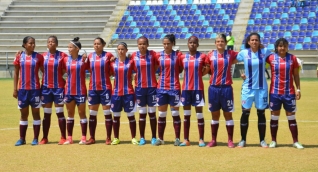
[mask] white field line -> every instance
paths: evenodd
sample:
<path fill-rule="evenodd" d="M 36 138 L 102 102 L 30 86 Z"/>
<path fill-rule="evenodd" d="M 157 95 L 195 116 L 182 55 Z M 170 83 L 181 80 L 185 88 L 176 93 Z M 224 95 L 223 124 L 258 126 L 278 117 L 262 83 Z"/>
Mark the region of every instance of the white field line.
<path fill-rule="evenodd" d="M 297 120 L 297 123 L 318 123 L 318 121 L 302 120 Z M 0 131 L 14 130 L 18 130 L 20 128 L 1 128 Z M 278 120 L 281 122 L 288 122 L 288 120 Z M 119 122 L 122 124 L 127 124 L 130 122 Z M 198 121 L 194 120 L 191 120 L 192 123 L 196 123 Z M 34 128 L 31 126 L 33 125 L 32 122 L 28 128 L 32 128 L 30 129 Z M 251 122 L 257 122 L 257 120 L 248 120 Z M 58 125 L 57 125 L 52 126 L 51 124 L 51 128 L 58 127 Z M 96 123 L 99 125 L 103 125 L 106 123 Z M 165 121 L 168 123 L 172 123 L 174 121 Z M 80 124 L 76 124 L 73 126 L 80 126 Z M 220 122 L 225 122 L 225 120 L 220 120 Z M 205 122 L 211 121 L 209 120 L 205 120 Z M 241 120 L 233 120 L 238 122 Z M 268 123 L 271 120 L 267 120 Z M 136 121 L 138 121 L 137 118 Z"/>

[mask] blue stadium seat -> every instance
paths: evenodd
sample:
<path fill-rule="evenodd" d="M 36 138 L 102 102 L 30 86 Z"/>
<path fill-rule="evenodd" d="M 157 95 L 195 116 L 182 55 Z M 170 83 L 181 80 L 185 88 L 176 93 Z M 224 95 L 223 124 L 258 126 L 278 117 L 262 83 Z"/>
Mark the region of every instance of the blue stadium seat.
<path fill-rule="evenodd" d="M 223 26 L 227 25 L 228 21 L 226 20 L 221 20 L 221 22 Z"/>
<path fill-rule="evenodd" d="M 303 43 L 311 43 L 312 41 L 310 37 L 305 37 L 303 41 Z"/>
<path fill-rule="evenodd" d="M 312 37 L 311 40 L 312 38 L 312 42 L 317 43 L 318 41 L 318 37 Z"/>
<path fill-rule="evenodd" d="M 279 27 L 278 25 L 273 25 L 272 28 L 273 31 L 278 31 Z"/>
<path fill-rule="evenodd" d="M 299 33 L 299 37 L 304 37 L 306 35 L 305 31 L 300 31 Z"/>
<path fill-rule="evenodd" d="M 203 21 L 202 27 L 203 26 L 204 27 L 208 27 L 209 26 L 209 22 L 207 21 Z"/>
<path fill-rule="evenodd" d="M 217 20 L 222 20 L 223 16 L 224 15 L 218 15 L 217 18 Z"/>
<path fill-rule="evenodd" d="M 189 33 L 188 34 L 187 32 L 185 39 L 187 39 L 193 35 Z M 195 33 L 194 35 L 198 37 Z"/>
<path fill-rule="evenodd" d="M 195 20 L 191 22 L 191 25 L 194 26 L 192 27 L 197 26 L 197 20 L 196 22 Z"/>
<path fill-rule="evenodd" d="M 274 50 L 275 49 L 274 44 L 269 44 L 267 47 L 268 50 Z"/>
<path fill-rule="evenodd" d="M 255 25 L 253 27 L 253 32 L 258 32 L 259 28 L 259 26 Z"/>
<path fill-rule="evenodd" d="M 293 31 L 292 34 L 293 37 L 298 37 L 299 35 L 299 31 Z"/>
<path fill-rule="evenodd" d="M 119 39 L 124 39 L 125 38 L 125 34 L 120 34 L 119 37 Z"/>
<path fill-rule="evenodd" d="M 295 48 L 295 44 L 291 43 L 290 43 L 288 47 L 289 50 L 294 50 Z"/>
<path fill-rule="evenodd" d="M 275 7 L 271 7 L 270 9 L 270 13 L 276 13 L 277 12 L 277 8 Z"/>
<path fill-rule="evenodd" d="M 281 25 L 286 25 L 287 23 L 287 19 L 285 18 L 283 19 L 281 19 Z"/>
<path fill-rule="evenodd" d="M 270 37 L 276 38 L 277 36 L 277 32 L 274 31 L 269 33 L 272 35 Z"/>
<path fill-rule="evenodd" d="M 312 31 L 306 31 L 305 37 L 306 36 L 307 37 L 311 37 L 312 33 Z"/>
<path fill-rule="evenodd" d="M 289 42 L 292 43 L 296 43 L 297 41 L 298 40 L 294 37 L 292 37 Z"/>
<path fill-rule="evenodd" d="M 189 33 L 194 33 L 194 28 L 193 27 L 189 27 L 188 30 Z"/>
<path fill-rule="evenodd" d="M 276 41 L 276 37 L 274 38 L 270 38 L 270 39 L 269 43 L 274 44 Z"/>
<path fill-rule="evenodd" d="M 315 24 L 313 29 L 316 30 L 318 30 L 318 23 Z"/>
<path fill-rule="evenodd" d="M 199 17 L 199 15 L 194 15 L 193 18 L 193 20 L 197 21 Z"/>
<path fill-rule="evenodd" d="M 121 28 L 117 27 L 119 28 L 117 28 L 115 33 L 117 34 L 121 33 Z"/>
<path fill-rule="evenodd" d="M 269 8 L 264 8 L 263 11 L 263 13 L 270 13 L 270 12 Z"/>
<path fill-rule="evenodd" d="M 264 38 L 262 42 L 262 44 L 268 44 L 269 42 L 269 38 Z"/>
<path fill-rule="evenodd" d="M 314 28 L 312 24 L 308 24 L 310 25 L 307 25 L 307 30 L 313 30 L 313 28 Z"/>
<path fill-rule="evenodd" d="M 289 32 L 285 32 L 284 34 L 284 38 L 291 37 L 292 37 L 291 32 L 287 31 Z"/>
<path fill-rule="evenodd" d="M 172 24 L 173 27 L 177 27 L 179 22 L 177 21 L 173 21 Z"/>
<path fill-rule="evenodd" d="M 131 33 L 136 33 L 137 35 L 140 31 L 140 29 L 138 28 L 133 28 L 133 32 Z M 129 29 L 131 29 L 130 27 Z"/>
<path fill-rule="evenodd" d="M 307 18 L 302 18 L 300 23 L 303 24 L 308 24 L 308 22 Z"/>
<path fill-rule="evenodd" d="M 176 26 L 180 27 L 184 27 L 185 26 L 184 21 L 179 21 L 178 25 Z"/>
<path fill-rule="evenodd" d="M 316 18 L 316 14 L 314 12 L 310 12 L 308 15 L 308 18 Z"/>
<path fill-rule="evenodd" d="M 119 26 L 121 27 L 125 25 L 125 23 L 121 21 L 120 23 L 119 21 Z"/>
<path fill-rule="evenodd" d="M 280 19 L 275 19 L 272 24 L 275 25 L 280 25 L 281 24 Z"/>
<path fill-rule="evenodd" d="M 216 33 L 212 33 L 211 35 L 211 39 L 214 39 L 218 36 L 217 35 Z"/>
<path fill-rule="evenodd" d="M 304 44 L 303 45 L 303 50 L 309 50 L 310 48 L 310 44 L 306 43 Z"/>
<path fill-rule="evenodd" d="M 248 25 L 246 29 L 247 32 L 251 32 L 253 30 L 253 26 L 252 25 Z"/>
<path fill-rule="evenodd" d="M 295 18 L 296 14 L 294 13 L 289 13 L 289 18 Z"/>
<path fill-rule="evenodd" d="M 302 13 L 299 12 L 298 14 L 297 12 L 295 17 L 298 18 L 302 18 Z"/>
<path fill-rule="evenodd" d="M 220 31 L 219 27 L 214 27 L 213 29 L 214 33 L 219 33 Z"/>
<path fill-rule="evenodd" d="M 259 13 L 255 15 L 255 19 L 262 19 L 262 14 Z"/>
<path fill-rule="evenodd" d="M 293 25 L 292 27 L 292 31 L 299 31 L 300 29 L 299 25 Z"/>
<path fill-rule="evenodd" d="M 309 18 L 308 20 L 308 24 L 311 25 L 315 23 L 315 18 Z"/>
<path fill-rule="evenodd" d="M 180 39 L 180 34 L 176 33 L 175 36 L 176 39 Z"/>
<path fill-rule="evenodd" d="M 202 30 L 198 27 L 195 28 L 195 33 L 200 33 L 201 31 Z"/>
<path fill-rule="evenodd" d="M 206 33 L 205 35 L 205 39 L 210 39 L 211 35 L 211 33 Z"/>
<path fill-rule="evenodd" d="M 303 12 L 302 15 L 303 19 L 304 18 L 308 17 L 309 13 L 307 12 Z"/>
<path fill-rule="evenodd" d="M 199 39 L 204 39 L 205 38 L 205 34 L 204 33 L 200 33 L 199 35 Z"/>
<path fill-rule="evenodd" d="M 159 34 L 155 34 L 155 39 L 161 39 L 162 35 L 163 34 L 157 33 Z"/>
<path fill-rule="evenodd" d="M 297 42 L 299 43 L 303 43 L 304 39 L 304 37 L 298 37 Z"/>
<path fill-rule="evenodd" d="M 172 27 L 172 22 L 171 21 L 167 21 L 166 26 L 167 27 Z"/>
<path fill-rule="evenodd" d="M 297 12 L 295 7 L 291 7 L 289 10 L 289 13 L 296 13 Z"/>
<path fill-rule="evenodd" d="M 171 27 L 170 29 L 170 33 L 175 33 L 176 31 L 175 27 Z"/>
<path fill-rule="evenodd" d="M 267 19 L 266 25 L 267 24 L 268 25 L 272 25 L 273 24 L 273 20 L 271 19 Z"/>
<path fill-rule="evenodd" d="M 255 19 L 254 22 L 255 25 L 260 25 L 261 23 L 261 19 Z"/>
<path fill-rule="evenodd" d="M 288 21 L 288 25 L 293 25 L 294 23 L 294 19 L 293 18 L 289 18 Z"/>
<path fill-rule="evenodd" d="M 177 33 L 181 33 L 182 32 L 182 28 L 178 27 L 177 27 L 175 32 Z"/>
<path fill-rule="evenodd" d="M 207 27 L 206 32 L 208 33 L 212 33 L 213 32 L 213 28 L 211 27 Z"/>
<path fill-rule="evenodd" d="M 272 27 L 269 25 L 268 24 L 265 28 L 265 31 L 272 31 Z"/>
<path fill-rule="evenodd" d="M 124 27 L 123 29 L 122 27 L 121 33 L 125 34 L 128 33 L 128 28 Z"/>
<path fill-rule="evenodd" d="M 131 35 L 132 34 L 126 34 L 124 38 L 125 39 L 130 39 Z"/>
<path fill-rule="evenodd" d="M 185 39 L 186 35 L 186 33 L 181 33 L 180 35 L 180 39 Z"/>
<path fill-rule="evenodd" d="M 184 33 L 188 33 L 188 29 L 189 28 L 185 27 L 181 29 L 183 30 L 180 32 Z"/>
<path fill-rule="evenodd" d="M 281 13 L 276 13 L 275 16 L 275 18 L 279 19 L 281 17 Z"/>
<path fill-rule="evenodd" d="M 303 49 L 302 44 L 298 43 L 295 45 L 295 50 L 302 50 Z"/>
<path fill-rule="evenodd" d="M 113 34 L 111 39 L 113 40 L 118 39 L 119 39 L 119 35 L 117 34 Z"/>
<path fill-rule="evenodd" d="M 165 27 L 164 29 L 164 33 L 169 33 L 170 32 L 170 28 Z"/>
<path fill-rule="evenodd" d="M 286 13 L 282 13 L 281 18 L 281 19 L 285 18 L 289 18 L 288 14 Z"/>
<path fill-rule="evenodd" d="M 250 19 L 255 19 L 256 15 L 255 13 L 251 13 L 250 15 Z"/>
<path fill-rule="evenodd" d="M 271 35 L 271 33 L 269 32 L 265 32 L 264 34 L 264 38 L 269 38 Z"/>
<path fill-rule="evenodd" d="M 312 43 L 311 45 L 310 43 L 310 49 L 313 50 L 317 50 L 317 44 L 316 43 Z"/>
<path fill-rule="evenodd" d="M 287 25 L 285 29 L 287 31 L 291 31 L 292 27 L 291 25 Z"/>
<path fill-rule="evenodd" d="M 191 26 L 191 22 L 190 21 L 186 21 L 185 24 L 185 26 L 188 26 L 186 27 Z"/>
<path fill-rule="evenodd" d="M 235 14 L 231 14 L 230 16 L 230 20 L 234 20 L 236 15 Z"/>

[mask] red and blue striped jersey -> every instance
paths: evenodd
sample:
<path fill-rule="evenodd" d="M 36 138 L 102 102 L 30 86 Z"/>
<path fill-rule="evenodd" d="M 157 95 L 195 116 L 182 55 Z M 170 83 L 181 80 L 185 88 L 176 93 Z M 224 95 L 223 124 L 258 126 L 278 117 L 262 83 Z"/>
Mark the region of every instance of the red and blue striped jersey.
<path fill-rule="evenodd" d="M 170 90 L 180 90 L 179 73 L 182 72 L 182 53 L 178 51 L 172 51 L 171 54 L 165 54 L 162 50 L 158 55 L 157 63 L 159 66 L 160 71 L 160 75 L 158 84 L 157 88 L 159 89 Z"/>
<path fill-rule="evenodd" d="M 206 55 L 198 51 L 197 51 L 195 55 L 193 56 L 188 53 L 187 53 L 184 55 L 182 55 L 182 66 L 184 70 L 184 77 L 182 86 L 182 90 L 203 90 L 204 88 L 202 77 L 202 72 L 204 65 L 205 67 Z"/>
<path fill-rule="evenodd" d="M 115 61 L 111 62 L 111 70 L 114 75 L 115 79 L 114 80 L 114 88 L 112 94 L 113 95 L 121 96 L 129 94 L 134 94 L 134 90 L 132 84 L 132 74 L 134 63 L 134 61 L 129 59 L 130 58 L 126 58 L 124 62 L 120 62 L 118 58 Z"/>
<path fill-rule="evenodd" d="M 67 79 L 65 89 L 65 94 L 68 95 L 87 95 L 86 83 L 85 78 L 85 70 L 89 69 L 89 62 L 83 62 L 82 58 L 83 57 L 79 55 L 78 58 L 73 60 L 71 56 L 69 56 L 66 58 L 64 58 L 63 67 L 67 74 Z"/>
<path fill-rule="evenodd" d="M 210 67 L 211 74 L 210 81 L 210 85 L 218 86 L 223 85 L 230 85 L 232 84 L 231 67 L 233 63 L 234 59 L 235 61 L 238 53 L 239 52 L 237 52 L 230 50 L 225 50 L 223 54 L 219 54 L 217 50 L 213 50 L 213 51 L 209 53 L 207 57 L 206 62 Z"/>
<path fill-rule="evenodd" d="M 103 51 L 101 55 L 99 56 L 94 52 L 89 54 L 88 57 L 90 65 L 90 77 L 89 90 L 107 90 L 105 89 L 111 90 L 112 88 L 111 82 L 110 79 L 110 60 L 113 56 L 111 53 Z"/>
<path fill-rule="evenodd" d="M 148 49 L 146 55 L 142 55 L 141 56 L 140 51 L 134 52 L 131 57 L 131 61 L 132 59 L 134 62 L 134 71 L 136 72 L 135 79 L 135 86 L 138 87 L 144 88 L 153 87 L 157 87 L 157 83 L 155 73 L 155 68 L 157 56 L 156 52 L 155 52 L 151 50 L 149 52 Z"/>
<path fill-rule="evenodd" d="M 263 48 L 254 53 L 251 49 L 245 49 L 239 52 L 237 56 L 237 60 L 241 62 L 244 62 L 244 67 L 246 78 L 243 82 L 242 86 L 243 88 L 254 89 L 265 89 L 267 90 L 268 88 L 265 76 L 265 65 L 267 57 L 272 53 L 268 50 L 269 49 Z"/>
<path fill-rule="evenodd" d="M 57 50 L 55 54 L 51 54 L 50 52 L 46 52 L 42 54 L 44 58 L 44 62 L 43 64 L 44 70 L 42 82 L 42 85 L 47 87 L 48 88 L 64 88 L 65 84 L 65 81 L 63 77 L 63 59 L 68 57 L 68 55 L 62 52 L 58 51 Z"/>
<path fill-rule="evenodd" d="M 298 65 L 297 59 L 294 55 L 287 53 L 285 58 L 278 57 L 280 56 L 277 53 L 270 55 L 267 60 L 267 64 L 268 62 L 270 64 L 272 77 L 271 79 L 270 92 L 272 94 L 287 95 L 291 94 L 295 94 L 295 89 L 293 83 L 293 73 L 295 68 L 299 68 L 299 63 Z"/>
<path fill-rule="evenodd" d="M 41 66 L 42 68 L 43 62 L 43 57 L 42 55 L 37 53 L 38 52 L 33 52 L 31 56 L 26 55 L 25 52 L 23 52 L 15 57 L 13 64 L 20 67 L 19 74 L 19 84 L 18 88 L 21 89 L 29 90 L 40 89 L 39 74 L 39 70 Z"/>

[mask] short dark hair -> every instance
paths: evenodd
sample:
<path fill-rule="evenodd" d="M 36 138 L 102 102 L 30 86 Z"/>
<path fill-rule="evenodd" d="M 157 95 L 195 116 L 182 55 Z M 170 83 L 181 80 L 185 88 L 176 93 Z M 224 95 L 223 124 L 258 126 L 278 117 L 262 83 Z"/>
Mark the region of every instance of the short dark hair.
<path fill-rule="evenodd" d="M 149 45 L 149 41 L 147 37 L 143 36 L 139 37 L 137 40 L 137 44 L 140 39 L 145 39 L 147 43 L 147 45 Z"/>
<path fill-rule="evenodd" d="M 34 38 L 30 36 L 26 36 L 25 38 L 24 36 L 22 47 L 25 48 L 24 45 L 25 44 L 31 39 L 36 40 Z"/>
<path fill-rule="evenodd" d="M 101 45 L 106 45 L 106 43 L 103 38 L 99 37 L 97 37 L 93 40 L 101 40 L 99 41 L 103 44 Z"/>

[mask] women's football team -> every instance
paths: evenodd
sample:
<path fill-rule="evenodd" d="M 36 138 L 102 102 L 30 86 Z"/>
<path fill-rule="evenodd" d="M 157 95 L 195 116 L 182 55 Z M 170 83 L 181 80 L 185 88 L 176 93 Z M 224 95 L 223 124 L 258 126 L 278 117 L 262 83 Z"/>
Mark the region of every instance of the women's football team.
<path fill-rule="evenodd" d="M 81 132 L 80 145 L 89 145 L 95 143 L 95 133 L 97 125 L 97 116 L 100 103 L 105 117 L 106 138 L 105 145 L 116 145 L 120 143 L 119 135 L 121 111 L 125 112 L 128 118 L 131 135 L 131 143 L 135 145 L 146 145 L 146 140 L 145 136 L 146 120 L 148 113 L 151 132 L 150 143 L 155 146 L 163 145 L 168 104 L 172 115 L 175 134 L 174 146 L 191 146 L 189 137 L 191 118 L 191 106 L 195 107 L 199 136 L 198 147 L 217 147 L 217 137 L 221 108 L 225 119 L 228 136 L 228 148 L 234 148 L 233 136 L 234 130 L 234 123 L 232 115 L 234 111 L 234 102 L 231 71 L 231 65 L 242 61 L 244 65 L 243 81 L 241 95 L 242 115 L 240 121 L 241 139 L 236 147 L 245 147 L 251 106 L 254 102 L 257 111 L 260 146 L 273 148 L 277 147 L 277 138 L 278 122 L 281 106 L 285 109 L 293 141 L 293 146 L 299 149 L 305 148 L 298 141 L 298 130 L 295 116 L 296 108 L 296 100 L 300 99 L 299 65 L 295 56 L 288 53 L 288 41 L 282 37 L 275 42 L 275 52 L 272 53 L 261 45 L 259 33 L 251 33 L 246 40 L 245 49 L 239 52 L 231 50 L 226 50 L 226 38 L 225 34 L 219 34 L 215 40 L 216 49 L 205 54 L 198 51 L 199 39 L 195 36 L 191 36 L 188 40 L 188 53 L 172 50 L 176 44 L 176 40 L 173 34 L 166 35 L 163 39 L 163 51 L 157 52 L 148 49 L 149 43 L 148 39 L 143 36 L 137 39 L 137 45 L 139 50 L 127 56 L 128 48 L 127 43 L 121 42 L 117 45 L 118 58 L 103 50 L 106 43 L 101 37 L 94 38 L 94 53 L 79 55 L 81 45 L 78 36 L 68 43 L 68 55 L 57 50 L 58 40 L 57 36 L 50 36 L 47 41 L 48 51 L 41 54 L 35 52 L 35 38 L 28 36 L 24 38 L 22 46 L 25 50 L 17 53 L 13 63 L 15 67 L 14 74 L 14 86 L 13 97 L 17 99 L 21 115 L 20 120 L 20 138 L 14 146 L 26 145 L 26 134 L 28 126 L 29 105 L 32 109 L 34 137 L 31 145 L 45 144 L 49 143 L 48 136 L 51 122 L 52 106 L 54 102 L 57 117 L 61 135 L 59 145 L 73 144 L 73 134 L 75 110 L 76 106 L 80 120 Z M 211 132 L 212 140 L 205 145 L 204 138 L 204 119 L 203 108 L 205 104 L 203 78 L 207 73 L 211 74 L 208 91 L 208 108 L 211 113 Z M 265 111 L 268 107 L 271 112 L 270 126 L 272 141 L 268 146 L 265 140 L 266 124 Z M 272 75 L 269 93 L 264 71 L 266 62 L 270 65 Z M 184 118 L 183 122 L 184 140 L 180 141 L 181 122 L 179 106 L 183 106 Z M 139 114 L 139 124 L 140 140 L 136 139 L 136 124 L 135 113 L 138 107 Z M 40 110 L 41 105 L 45 111 L 42 123 L 43 137 L 39 142 L 39 136 L 41 123 Z M 88 93 L 85 82 L 85 70 L 90 71 L 90 77 Z M 86 98 L 89 106 L 89 120 L 86 116 Z M 178 75 L 183 72 L 183 84 L 181 86 Z M 86 140 L 87 128 L 89 128 L 90 138 Z M 155 74 L 158 68 L 160 75 L 158 81 Z M 39 69 L 42 73 L 42 83 L 40 84 Z M 66 105 L 67 119 L 64 114 L 64 104 Z M 110 76 L 114 76 L 114 84 L 111 84 Z M 156 106 L 158 106 L 158 119 L 156 115 Z M 112 129 L 115 137 L 111 140 Z M 133 88 L 132 80 L 136 81 Z M 66 80 L 62 77 L 67 74 Z M 158 139 L 156 134 L 158 129 Z"/>

